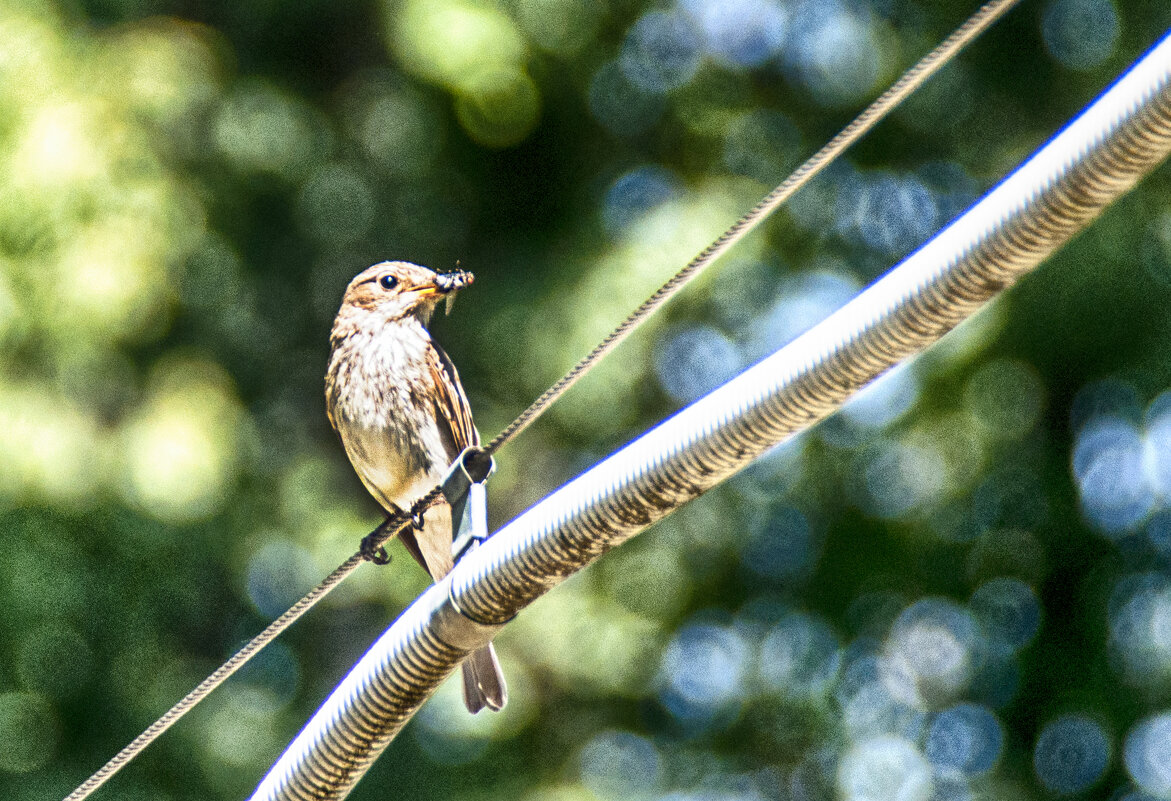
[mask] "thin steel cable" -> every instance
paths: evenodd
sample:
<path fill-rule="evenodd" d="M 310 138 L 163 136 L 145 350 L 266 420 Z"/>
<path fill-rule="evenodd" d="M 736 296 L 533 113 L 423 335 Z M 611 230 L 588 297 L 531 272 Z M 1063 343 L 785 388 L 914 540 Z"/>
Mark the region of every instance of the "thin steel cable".
<path fill-rule="evenodd" d="M 173 706 L 90 777 L 66 797 L 64 801 L 82 801 L 88 797 L 220 685 L 246 664 L 254 656 L 286 630 L 367 559 L 359 551 L 349 558 L 232 656 L 182 699 Z M 374 547 L 380 547 L 392 537 L 416 515 L 433 505 L 442 491 L 437 487 L 417 501 L 410 511 L 391 516 L 375 532 L 383 532 L 384 536 L 374 538 Z"/>
<path fill-rule="evenodd" d="M 242 667 L 258 652 L 296 621 L 365 560 L 360 553 L 356 553 L 336 569 L 319 584 L 238 651 L 187 695 L 172 707 L 82 784 L 66 797 L 65 801 L 81 801 L 89 796 L 211 692 Z"/>
<path fill-rule="evenodd" d="M 646 319 L 721 255 L 763 221 L 797 191 L 891 112 L 912 92 L 944 66 L 961 50 L 1016 4 L 1020 0 L 993 0 L 980 8 L 936 48 L 912 67 L 839 133 L 648 298 L 564 376 L 539 397 L 484 448 L 490 455 L 519 434 L 598 362 L 622 342 Z"/>
<path fill-rule="evenodd" d="M 992 0 L 980 8 L 936 48 L 912 67 L 847 126 L 637 308 L 593 350 L 527 408 L 483 449 L 491 455 L 521 432 L 664 303 L 775 210 L 895 108 L 903 100 L 1020 0 Z M 366 558 L 357 552 L 234 655 L 73 792 L 63 801 L 82 801 L 105 782 L 325 596 Z M 442 490 L 437 486 L 412 506 L 412 514 L 433 504 Z M 396 532 L 389 521 L 379 528 L 386 536 L 370 538 L 374 547 L 382 547 Z M 410 518 L 404 513 L 397 522 L 404 523 Z"/>

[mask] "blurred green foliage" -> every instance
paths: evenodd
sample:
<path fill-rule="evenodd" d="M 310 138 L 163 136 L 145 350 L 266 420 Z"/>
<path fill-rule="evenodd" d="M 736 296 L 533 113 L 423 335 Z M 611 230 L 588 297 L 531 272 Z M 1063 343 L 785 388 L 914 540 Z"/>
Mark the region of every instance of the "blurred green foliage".
<path fill-rule="evenodd" d="M 628 0 L 307 0 L 291 3 L 157 0 L 0 0 L 0 753 L 0 797 L 60 799 L 351 552 L 378 518 L 327 425 L 321 391 L 329 325 L 347 280 L 370 263 L 391 258 L 472 270 L 479 280 L 435 331 L 460 368 L 483 434 L 492 436 L 640 301 L 974 8 L 974 3 L 895 0 L 696 0 L 654 5 Z M 1169 797 L 1171 674 L 1171 424 L 1164 424 L 1171 344 L 1171 175 L 1163 168 L 1018 289 L 839 415 L 567 582 L 519 618 L 498 640 L 514 700 L 502 715 L 466 716 L 450 686 L 432 700 L 353 793 L 353 798 L 625 799 L 1018 798 L 1137 792 Z M 1171 10 L 1156 0 L 1029 0 L 591 375 L 500 457 L 490 515 L 499 525 L 625 441 L 820 319 L 970 203 L 1084 105 L 1171 26 Z M 349 666 L 426 582 L 397 545 L 389 568 L 367 567 L 95 796 L 130 799 L 243 798 Z"/>

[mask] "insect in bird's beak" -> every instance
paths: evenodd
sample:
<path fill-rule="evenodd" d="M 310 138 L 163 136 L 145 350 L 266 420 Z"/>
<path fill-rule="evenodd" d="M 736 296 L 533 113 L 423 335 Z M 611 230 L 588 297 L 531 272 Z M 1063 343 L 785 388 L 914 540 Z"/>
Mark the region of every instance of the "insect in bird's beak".
<path fill-rule="evenodd" d="M 437 275 L 435 282 L 437 289 L 445 294 L 445 313 L 450 315 L 457 291 L 473 283 L 475 277 L 471 273 L 458 270 L 454 272 Z"/>

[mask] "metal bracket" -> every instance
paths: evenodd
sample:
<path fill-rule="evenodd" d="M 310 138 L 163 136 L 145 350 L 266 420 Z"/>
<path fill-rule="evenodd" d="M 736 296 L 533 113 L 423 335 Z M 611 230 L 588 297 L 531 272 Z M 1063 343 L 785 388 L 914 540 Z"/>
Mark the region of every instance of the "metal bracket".
<path fill-rule="evenodd" d="M 453 540 L 452 550 L 453 560 L 457 561 L 488 538 L 488 529 L 486 499 L 486 480 L 496 468 L 491 456 L 478 447 L 468 447 L 456 458 L 442 482 L 441 490 L 452 510 Z"/>

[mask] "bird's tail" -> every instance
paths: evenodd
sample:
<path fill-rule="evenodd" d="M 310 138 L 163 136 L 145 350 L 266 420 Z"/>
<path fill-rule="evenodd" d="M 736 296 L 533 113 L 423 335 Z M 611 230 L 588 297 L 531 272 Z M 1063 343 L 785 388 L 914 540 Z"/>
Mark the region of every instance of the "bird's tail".
<path fill-rule="evenodd" d="M 466 659 L 462 667 L 464 699 L 468 710 L 474 714 L 486 707 L 494 711 L 499 711 L 506 705 L 508 696 L 506 683 L 492 644 L 488 645 L 473 652 Z"/>

